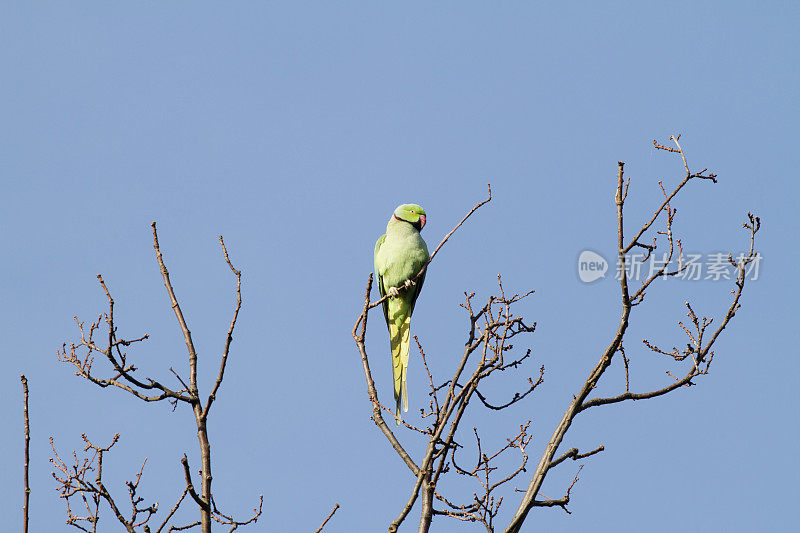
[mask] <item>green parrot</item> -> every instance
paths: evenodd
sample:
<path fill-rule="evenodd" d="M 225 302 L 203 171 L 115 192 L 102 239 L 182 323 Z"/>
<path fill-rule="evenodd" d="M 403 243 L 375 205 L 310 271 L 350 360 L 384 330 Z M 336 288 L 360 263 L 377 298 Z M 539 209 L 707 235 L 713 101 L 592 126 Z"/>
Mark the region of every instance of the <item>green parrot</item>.
<path fill-rule="evenodd" d="M 414 204 L 403 204 L 396 208 L 387 225 L 386 233 L 379 238 L 375 246 L 374 263 L 378 288 L 381 296 L 389 295 L 382 305 L 390 337 L 391 354 L 393 371 L 394 393 L 396 403 L 395 420 L 399 426 L 401 418 L 400 410 L 402 401 L 403 411 L 408 411 L 407 388 L 406 375 L 408 364 L 410 341 L 410 321 L 417 298 L 422 288 L 425 277 L 425 272 L 414 282 L 410 280 L 419 272 L 429 259 L 429 252 L 420 232 L 426 223 L 426 213 L 421 206 Z"/>

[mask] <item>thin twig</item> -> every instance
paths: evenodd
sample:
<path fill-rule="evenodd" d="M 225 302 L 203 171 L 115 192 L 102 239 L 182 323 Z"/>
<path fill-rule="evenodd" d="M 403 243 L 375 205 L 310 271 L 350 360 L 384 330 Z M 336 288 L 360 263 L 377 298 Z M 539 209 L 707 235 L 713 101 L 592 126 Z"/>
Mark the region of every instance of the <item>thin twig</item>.
<path fill-rule="evenodd" d="M 333 508 L 331 512 L 314 533 L 320 533 L 329 520 L 331 519 L 340 506 L 337 502 Z"/>
<path fill-rule="evenodd" d="M 228 329 L 217 378 L 210 394 L 203 412 L 203 418 L 207 418 L 211 405 L 216 398 L 216 394 L 222 382 L 233 337 L 234 330 L 242 304 L 241 289 L 241 279 L 242 273 L 233 266 L 231 262 L 222 236 L 220 234 L 219 239 L 223 252 L 225 260 L 230 269 L 235 276 L 237 281 L 236 288 L 237 299 L 232 320 Z"/>
<path fill-rule="evenodd" d="M 153 233 L 153 244 L 161 274 L 170 299 L 173 310 L 181 328 L 189 355 L 190 363 L 190 393 L 193 397 L 197 398 L 197 353 L 194 346 L 191 333 L 186 322 L 171 283 L 169 273 L 163 259 L 159 244 L 156 226 L 156 222 L 152 222 L 151 226 Z"/>
<path fill-rule="evenodd" d="M 23 519 L 23 533 L 28 533 L 29 525 L 29 503 L 31 491 L 29 483 L 29 468 L 30 428 L 28 403 L 29 397 L 28 380 L 23 373 L 20 377 L 22 383 L 24 398 L 24 490 Z"/>
<path fill-rule="evenodd" d="M 171 509 L 160 526 L 157 528 L 156 533 L 160 533 L 172 517 L 177 511 L 183 501 L 188 493 L 189 489 L 187 485 L 184 489 L 181 495 L 175 505 Z"/>
<path fill-rule="evenodd" d="M 566 452 L 561 456 L 557 459 L 553 460 L 550 464 L 549 469 L 553 468 L 562 462 L 567 459 L 578 460 L 584 458 L 586 458 L 601 452 L 606 448 L 602 445 L 597 448 L 589 452 L 581 454 L 577 448 L 572 448 Z"/>

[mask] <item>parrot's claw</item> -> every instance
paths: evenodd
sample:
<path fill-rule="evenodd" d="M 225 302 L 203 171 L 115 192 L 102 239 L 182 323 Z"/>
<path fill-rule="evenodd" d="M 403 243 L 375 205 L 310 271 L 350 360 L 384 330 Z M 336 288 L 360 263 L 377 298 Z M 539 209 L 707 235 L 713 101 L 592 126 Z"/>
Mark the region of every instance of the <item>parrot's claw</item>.
<path fill-rule="evenodd" d="M 409 279 L 404 282 L 404 288 L 407 289 L 416 284 L 413 280 Z"/>
<path fill-rule="evenodd" d="M 399 290 L 395 287 L 390 287 L 387 291 L 388 296 L 391 298 L 397 298 L 399 295 Z"/>

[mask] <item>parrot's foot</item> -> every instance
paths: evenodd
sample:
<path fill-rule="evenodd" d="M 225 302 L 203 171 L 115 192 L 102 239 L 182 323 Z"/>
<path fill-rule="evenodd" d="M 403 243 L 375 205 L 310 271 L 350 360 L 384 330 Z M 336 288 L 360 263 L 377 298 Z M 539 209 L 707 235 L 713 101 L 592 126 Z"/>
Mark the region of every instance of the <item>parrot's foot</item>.
<path fill-rule="evenodd" d="M 387 291 L 388 296 L 391 298 L 397 298 L 399 295 L 399 290 L 395 287 L 390 287 Z"/>
<path fill-rule="evenodd" d="M 409 279 L 404 282 L 404 288 L 407 289 L 416 284 L 413 280 Z"/>

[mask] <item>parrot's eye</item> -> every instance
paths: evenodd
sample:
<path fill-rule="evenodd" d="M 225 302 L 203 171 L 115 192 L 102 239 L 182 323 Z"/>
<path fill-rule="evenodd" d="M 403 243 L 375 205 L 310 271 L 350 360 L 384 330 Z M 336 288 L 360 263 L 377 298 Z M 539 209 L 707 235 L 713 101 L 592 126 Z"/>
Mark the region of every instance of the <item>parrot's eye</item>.
<path fill-rule="evenodd" d="M 413 210 L 412 210 L 409 212 L 413 214 L 416 212 Z"/>

